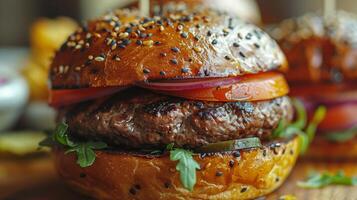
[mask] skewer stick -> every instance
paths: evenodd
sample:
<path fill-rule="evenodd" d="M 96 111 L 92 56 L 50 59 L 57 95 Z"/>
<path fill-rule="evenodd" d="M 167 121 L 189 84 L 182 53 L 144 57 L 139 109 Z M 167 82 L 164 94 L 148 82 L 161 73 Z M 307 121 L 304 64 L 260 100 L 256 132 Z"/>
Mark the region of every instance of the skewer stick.
<path fill-rule="evenodd" d="M 336 13 L 336 0 L 324 0 L 324 15 L 325 19 L 329 19 L 328 18 L 335 15 Z"/>
<path fill-rule="evenodd" d="M 150 0 L 140 0 L 139 3 L 140 14 L 142 17 L 149 16 L 150 14 Z"/>

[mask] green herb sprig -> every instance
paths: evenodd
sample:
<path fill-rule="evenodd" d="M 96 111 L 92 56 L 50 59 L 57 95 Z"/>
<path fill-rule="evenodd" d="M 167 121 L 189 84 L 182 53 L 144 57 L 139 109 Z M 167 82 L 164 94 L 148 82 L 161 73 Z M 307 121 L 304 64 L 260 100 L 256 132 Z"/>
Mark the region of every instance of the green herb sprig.
<path fill-rule="evenodd" d="M 297 135 L 300 141 L 300 154 L 304 154 L 307 150 L 309 146 L 314 138 L 317 127 L 321 122 L 324 118 L 326 114 L 326 108 L 323 106 L 318 107 L 313 116 L 312 120 L 311 120 L 307 126 L 307 115 L 306 111 L 302 102 L 294 98 L 292 101 L 297 114 L 295 123 L 288 124 L 286 120 L 281 120 L 278 126 L 274 131 L 272 137 L 275 138 L 288 138 Z"/>
<path fill-rule="evenodd" d="M 196 170 L 200 170 L 200 165 L 194 160 L 193 156 L 193 152 L 188 150 L 178 148 L 174 148 L 174 144 L 169 144 L 166 149 L 170 152 L 170 160 L 173 161 L 178 161 L 177 165 L 176 166 L 176 170 L 179 171 L 181 184 L 187 189 L 191 191 L 192 191 L 197 180 L 196 179 Z"/>
<path fill-rule="evenodd" d="M 314 173 L 310 174 L 310 175 L 306 181 L 301 181 L 297 183 L 298 186 L 303 188 L 314 189 L 325 187 L 329 185 L 343 185 L 356 186 L 357 184 L 357 177 L 349 177 L 344 175 L 343 171 L 340 171 L 335 174 L 327 173 L 329 172 L 319 173 Z"/>
<path fill-rule="evenodd" d="M 77 164 L 81 167 L 83 168 L 91 166 L 95 162 L 96 156 L 94 150 L 104 149 L 108 147 L 106 143 L 102 142 L 95 142 L 91 141 L 87 142 L 75 142 L 70 139 L 68 133 L 68 125 L 64 123 L 60 123 L 56 128 L 52 135 L 51 135 L 41 142 L 40 142 L 39 146 L 44 146 L 51 147 L 55 145 L 59 145 L 65 148 L 66 150 L 66 154 L 70 153 L 72 152 L 76 154 L 77 158 Z"/>

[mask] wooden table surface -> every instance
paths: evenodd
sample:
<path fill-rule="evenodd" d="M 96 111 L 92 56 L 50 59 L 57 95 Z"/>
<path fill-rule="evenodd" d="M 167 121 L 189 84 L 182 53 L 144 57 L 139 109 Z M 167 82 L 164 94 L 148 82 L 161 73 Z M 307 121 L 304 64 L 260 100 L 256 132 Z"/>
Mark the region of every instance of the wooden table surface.
<path fill-rule="evenodd" d="M 77 200 L 86 199 L 67 189 L 66 187 L 57 177 L 50 158 L 48 157 L 39 157 L 35 158 L 32 158 L 16 160 L 0 159 L 0 199 L 17 200 L 64 200 Z M 296 186 L 296 182 L 303 179 L 312 171 L 329 171 L 334 172 L 340 170 L 344 170 L 347 175 L 353 175 L 357 176 L 357 161 L 341 162 L 335 162 L 304 160 L 300 160 L 284 185 L 277 191 L 265 198 L 268 200 L 277 200 L 280 196 L 290 194 L 295 196 L 299 199 L 306 200 L 357 200 L 357 187 L 347 186 L 331 186 L 321 189 L 316 189 L 312 190 L 308 189 L 303 189 Z"/>

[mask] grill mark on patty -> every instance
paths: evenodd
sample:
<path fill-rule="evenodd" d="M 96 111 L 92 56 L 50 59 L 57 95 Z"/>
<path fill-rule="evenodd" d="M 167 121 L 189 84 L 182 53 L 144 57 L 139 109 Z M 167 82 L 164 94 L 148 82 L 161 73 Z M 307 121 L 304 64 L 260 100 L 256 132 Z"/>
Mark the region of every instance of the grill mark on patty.
<path fill-rule="evenodd" d="M 176 147 L 187 147 L 192 148 L 215 142 L 240 138 L 256 136 L 264 140 L 269 137 L 278 125 L 279 121 L 283 118 L 290 121 L 293 113 L 291 103 L 288 97 L 283 97 L 267 101 L 251 102 L 208 102 L 188 100 L 156 94 L 146 91 L 139 90 L 139 92 L 134 90 L 120 93 L 109 98 L 105 98 L 98 100 L 77 105 L 64 109 L 60 115 L 68 124 L 72 135 L 91 139 L 104 141 L 111 145 L 115 146 L 133 148 L 160 147 L 174 142 Z"/>

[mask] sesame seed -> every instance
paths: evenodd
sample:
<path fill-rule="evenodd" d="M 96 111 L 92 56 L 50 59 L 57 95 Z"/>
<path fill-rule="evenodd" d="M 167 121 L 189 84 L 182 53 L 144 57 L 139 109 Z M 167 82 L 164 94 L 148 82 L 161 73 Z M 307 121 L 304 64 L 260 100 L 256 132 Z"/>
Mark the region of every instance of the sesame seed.
<path fill-rule="evenodd" d="M 116 61 L 120 61 L 121 60 L 119 56 L 117 55 L 116 55 L 112 58 Z"/>
<path fill-rule="evenodd" d="M 154 42 L 153 40 L 146 40 L 148 41 L 144 41 L 143 44 L 143 45 L 148 46 L 152 46 Z"/>
<path fill-rule="evenodd" d="M 91 55 L 89 55 L 88 58 L 89 60 L 93 60 L 95 58 Z"/>
<path fill-rule="evenodd" d="M 76 67 L 75 68 L 76 71 L 80 71 L 81 69 L 82 68 L 78 66 Z"/>
<path fill-rule="evenodd" d="M 231 168 L 234 167 L 235 161 L 234 160 L 230 160 L 229 163 L 229 165 Z"/>
<path fill-rule="evenodd" d="M 189 71 L 189 69 L 187 68 L 183 68 L 181 69 L 182 73 L 188 73 Z"/>
<path fill-rule="evenodd" d="M 119 36 L 120 39 L 123 39 L 128 37 L 129 35 L 129 33 L 125 32 L 124 33 L 120 33 Z"/>
<path fill-rule="evenodd" d="M 178 25 L 177 30 L 179 31 L 183 30 L 183 25 Z"/>
<path fill-rule="evenodd" d="M 178 49 L 180 48 L 175 47 L 171 48 L 172 51 L 176 53 L 177 53 L 181 50 Z"/>
<path fill-rule="evenodd" d="M 141 25 L 139 25 L 138 28 L 140 31 L 145 31 L 146 29 Z"/>
<path fill-rule="evenodd" d="M 115 42 L 111 47 L 112 50 L 115 50 L 117 48 L 117 44 Z"/>
<path fill-rule="evenodd" d="M 95 58 L 95 61 L 102 62 L 106 59 L 105 58 L 101 56 L 99 56 Z"/>
<path fill-rule="evenodd" d="M 250 33 L 248 33 L 245 38 L 248 40 L 250 40 L 252 38 L 252 34 Z"/>
<path fill-rule="evenodd" d="M 239 39 L 243 39 L 242 35 L 240 34 L 242 33 L 238 33 L 237 35 Z"/>
<path fill-rule="evenodd" d="M 240 152 L 239 151 L 235 151 L 233 154 L 233 156 L 237 158 L 240 157 Z"/>
<path fill-rule="evenodd" d="M 119 44 L 118 47 L 122 49 L 125 49 L 127 47 L 123 44 Z"/>
<path fill-rule="evenodd" d="M 132 32 L 132 28 L 131 27 L 127 27 L 126 29 L 125 27 L 125 32 L 130 33 Z"/>
<path fill-rule="evenodd" d="M 212 32 L 210 31 L 208 31 L 207 34 L 208 37 L 212 36 Z"/>
<path fill-rule="evenodd" d="M 213 40 L 212 41 L 212 45 L 215 45 L 219 42 L 215 39 Z"/>
<path fill-rule="evenodd" d="M 243 188 L 242 188 L 240 192 L 243 193 L 247 191 L 247 188 L 245 187 Z"/>
<path fill-rule="evenodd" d="M 140 33 L 139 37 L 142 38 L 146 38 L 147 36 L 148 35 L 144 33 Z"/>
<path fill-rule="evenodd" d="M 169 188 L 171 184 L 169 182 L 165 182 L 164 184 L 165 188 Z"/>
<path fill-rule="evenodd" d="M 172 59 L 169 61 L 173 64 L 177 65 L 178 63 L 177 59 Z"/>
<path fill-rule="evenodd" d="M 254 45 L 256 48 L 260 48 L 260 45 L 256 43 L 254 43 Z"/>
<path fill-rule="evenodd" d="M 194 47 L 194 51 L 199 53 L 200 52 L 202 51 L 202 48 L 198 47 Z"/>
<path fill-rule="evenodd" d="M 226 60 L 231 60 L 231 59 L 227 54 L 225 57 Z"/>
<path fill-rule="evenodd" d="M 186 39 L 187 37 L 188 39 L 188 34 L 185 32 L 183 32 L 179 35 L 181 35 L 181 37 Z"/>
<path fill-rule="evenodd" d="M 160 26 L 159 29 L 161 32 L 165 30 L 164 26 Z"/>
<path fill-rule="evenodd" d="M 162 52 L 161 51 L 160 56 L 165 57 L 167 56 L 167 54 Z"/>
<path fill-rule="evenodd" d="M 122 42 L 122 44 L 127 45 L 131 43 L 131 40 L 127 39 L 124 39 Z"/>
<path fill-rule="evenodd" d="M 140 40 L 137 40 L 136 43 L 138 45 L 142 45 L 144 43 Z"/>
<path fill-rule="evenodd" d="M 197 35 L 193 38 L 197 41 L 199 41 L 201 37 L 198 35 Z"/>
<path fill-rule="evenodd" d="M 223 172 L 219 171 L 217 171 L 216 174 L 217 177 L 219 177 L 223 175 Z"/>
<path fill-rule="evenodd" d="M 240 56 L 244 58 L 246 57 L 244 53 L 243 52 L 239 52 Z"/>
<path fill-rule="evenodd" d="M 233 43 L 234 48 L 235 47 L 239 47 L 240 45 L 239 44 L 235 42 L 236 43 Z"/>
<path fill-rule="evenodd" d="M 118 36 L 116 32 L 112 32 L 111 35 L 112 37 L 116 38 Z"/>
<path fill-rule="evenodd" d="M 160 75 L 163 76 L 167 75 L 166 74 L 164 71 L 160 71 Z"/>
<path fill-rule="evenodd" d="M 143 73 L 148 74 L 150 73 L 150 70 L 146 68 L 144 68 L 143 71 Z"/>
<path fill-rule="evenodd" d="M 160 45 L 162 43 L 159 41 L 155 41 L 154 44 L 156 45 Z"/>

